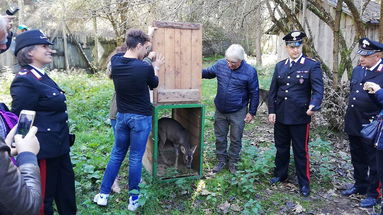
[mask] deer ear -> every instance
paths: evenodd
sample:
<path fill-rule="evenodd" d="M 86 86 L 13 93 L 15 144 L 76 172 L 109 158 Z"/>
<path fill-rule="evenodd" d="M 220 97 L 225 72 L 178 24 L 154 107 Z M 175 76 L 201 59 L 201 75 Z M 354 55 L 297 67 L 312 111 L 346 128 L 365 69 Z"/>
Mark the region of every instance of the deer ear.
<path fill-rule="evenodd" d="M 180 146 L 181 152 L 184 154 L 186 154 L 186 150 L 185 150 L 184 146 Z"/>
<path fill-rule="evenodd" d="M 191 150 L 192 152 L 193 155 L 195 151 L 196 150 L 198 145 L 194 145 Z"/>

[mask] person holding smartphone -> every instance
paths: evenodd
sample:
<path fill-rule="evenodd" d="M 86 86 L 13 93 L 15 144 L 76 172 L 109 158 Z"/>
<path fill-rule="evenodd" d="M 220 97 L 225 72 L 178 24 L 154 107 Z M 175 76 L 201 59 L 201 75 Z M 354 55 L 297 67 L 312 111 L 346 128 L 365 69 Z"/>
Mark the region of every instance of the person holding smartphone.
<path fill-rule="evenodd" d="M 24 138 L 20 135 L 15 135 L 16 131 L 16 125 L 7 136 L 5 142 L 0 136 L 0 197 L 0 215 L 17 214 L 27 214 L 34 215 L 38 214 L 40 209 L 42 200 L 41 193 L 40 173 L 37 161 L 36 155 L 39 151 L 39 143 L 35 135 L 37 131 L 36 127 L 31 128 Z M 13 156 L 17 154 L 17 167 L 12 162 L 9 156 Z M 16 148 L 10 147 L 13 142 Z"/>
<path fill-rule="evenodd" d="M 37 155 L 39 162 L 41 175 L 43 195 L 43 205 L 40 213 L 50 215 L 55 212 L 52 205 L 54 199 L 56 204 L 58 213 L 63 215 L 76 214 L 77 209 L 76 205 L 75 192 L 74 173 L 70 155 L 70 140 L 65 92 L 44 72 L 43 67 L 52 62 L 52 54 L 53 50 L 49 46 L 53 44 L 47 39 L 49 38 L 39 30 L 31 30 L 20 34 L 16 37 L 15 54 L 21 67 L 19 71 L 11 84 L 10 91 L 12 98 L 12 112 L 18 115 L 23 110 L 31 110 L 36 112 L 34 123 L 38 130 L 36 135 L 40 143 L 41 149 Z"/>

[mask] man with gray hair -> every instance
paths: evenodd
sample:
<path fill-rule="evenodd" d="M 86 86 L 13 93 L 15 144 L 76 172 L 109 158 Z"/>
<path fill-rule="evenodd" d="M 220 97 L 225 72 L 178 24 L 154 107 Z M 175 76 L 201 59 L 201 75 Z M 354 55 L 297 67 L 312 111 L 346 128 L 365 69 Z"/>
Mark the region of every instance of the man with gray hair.
<path fill-rule="evenodd" d="M 12 39 L 12 32 L 8 31 L 11 29 L 12 25 L 12 21 L 13 17 L 7 16 L 0 16 L 0 53 L 2 53 L 6 51 L 9 47 L 11 43 Z"/>
<path fill-rule="evenodd" d="M 245 52 L 242 46 L 237 44 L 233 44 L 226 50 L 225 59 L 220 59 L 212 66 L 202 70 L 202 78 L 212 79 L 217 77 L 217 94 L 214 101 L 216 108 L 214 125 L 214 129 L 216 138 L 216 152 L 218 163 L 213 169 L 214 174 L 221 171 L 227 163 L 231 173 L 235 174 L 237 170 L 237 164 L 240 158 L 240 153 L 242 145 L 242 137 L 245 124 L 251 122 L 256 113 L 259 102 L 259 94 L 258 79 L 256 69 L 250 65 L 244 60 Z M 230 130 L 230 147 L 227 149 L 228 144 L 227 137 Z"/>

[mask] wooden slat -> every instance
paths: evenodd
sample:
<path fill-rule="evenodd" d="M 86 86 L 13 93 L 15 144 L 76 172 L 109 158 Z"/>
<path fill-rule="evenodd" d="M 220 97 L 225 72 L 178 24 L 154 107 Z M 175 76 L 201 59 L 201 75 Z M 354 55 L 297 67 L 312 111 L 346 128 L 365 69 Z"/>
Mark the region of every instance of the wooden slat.
<path fill-rule="evenodd" d="M 142 162 L 145 169 L 151 174 L 152 174 L 153 166 L 152 167 L 153 161 L 153 146 L 152 135 L 150 135 L 147 142 L 146 147 L 145 153 L 144 154 Z"/>
<path fill-rule="evenodd" d="M 202 25 L 196 24 L 200 28 L 187 28 L 184 26 L 190 26 L 191 23 L 179 23 L 155 22 L 154 26 L 158 27 L 153 37 L 153 50 L 165 56 L 165 63 L 161 68 L 158 74 L 160 81 L 158 88 L 153 91 L 153 101 L 155 104 L 162 103 L 178 103 L 199 102 L 201 95 L 200 89 L 201 89 L 202 52 Z M 178 90 L 180 89 L 197 89 L 198 95 L 193 91 L 188 94 L 184 97 L 185 93 L 180 94 L 174 92 L 169 95 L 162 90 Z M 171 99 L 171 95 L 177 96 Z"/>
<path fill-rule="evenodd" d="M 166 28 L 183 29 L 197 30 L 201 29 L 201 27 L 202 25 L 198 23 L 187 23 L 175 22 L 171 22 L 155 21 L 153 24 L 153 26 L 160 28 Z"/>
<path fill-rule="evenodd" d="M 175 71 L 174 67 L 175 63 L 175 55 L 174 51 L 175 41 L 174 35 L 175 29 L 166 28 L 165 31 L 165 74 L 162 78 L 165 82 L 164 89 L 174 89 L 175 87 Z"/>
<path fill-rule="evenodd" d="M 201 88 L 201 84 L 202 58 L 202 29 L 198 30 L 193 30 L 192 33 L 192 47 L 191 45 L 192 51 L 192 56 L 191 60 L 192 64 L 192 69 L 194 71 L 190 73 L 191 75 L 192 84 L 191 88 L 194 89 L 199 89 Z"/>
<path fill-rule="evenodd" d="M 200 97 L 200 93 L 198 89 L 158 89 L 157 91 L 158 95 L 157 100 L 158 103 L 163 103 L 182 102 L 188 101 L 192 102 L 196 102 L 199 101 Z"/>
<path fill-rule="evenodd" d="M 182 76 L 183 72 L 181 63 L 181 59 L 180 55 L 182 51 L 181 46 L 181 29 L 175 29 L 174 36 L 175 38 L 174 43 L 175 41 L 174 52 L 175 56 L 174 57 L 175 63 L 174 67 L 175 71 L 175 88 L 177 89 L 181 89 L 182 87 Z"/>
<path fill-rule="evenodd" d="M 157 53 L 162 55 L 165 56 L 165 48 L 164 50 L 165 44 L 165 29 L 160 29 L 160 28 L 155 31 L 152 37 L 152 43 L 153 51 L 157 52 Z M 158 88 L 163 88 L 165 85 L 165 79 L 164 81 L 165 73 L 165 65 L 162 65 L 157 73 L 157 75 L 159 78 L 159 84 L 157 89 L 156 87 L 153 91 L 152 101 L 153 103 L 157 103 L 158 98 L 157 97 L 158 93 L 157 92 Z"/>
<path fill-rule="evenodd" d="M 152 41 L 153 50 L 158 53 L 164 56 L 165 58 L 165 29 L 157 29 L 154 33 Z M 159 88 L 163 88 L 165 85 L 165 79 L 164 81 L 165 73 L 165 65 L 162 65 L 160 68 L 159 72 L 158 70 L 159 82 Z"/>
<path fill-rule="evenodd" d="M 180 77 L 182 84 L 182 89 L 192 89 L 192 80 L 190 75 L 192 72 L 192 46 L 195 44 L 192 44 L 192 31 L 190 30 L 182 30 L 181 35 L 181 53 L 180 57 L 181 61 L 182 68 L 181 66 L 182 72 L 181 77 Z"/>

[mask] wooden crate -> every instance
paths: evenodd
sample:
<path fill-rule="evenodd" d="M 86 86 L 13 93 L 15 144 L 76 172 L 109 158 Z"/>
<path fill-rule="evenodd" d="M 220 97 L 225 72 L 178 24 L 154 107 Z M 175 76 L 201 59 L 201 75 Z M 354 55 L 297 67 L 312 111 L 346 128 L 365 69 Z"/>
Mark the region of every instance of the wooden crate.
<path fill-rule="evenodd" d="M 153 50 L 161 54 L 165 57 L 165 63 L 158 72 L 159 82 L 159 86 L 153 90 L 153 104 L 169 104 L 192 103 L 199 103 L 201 99 L 202 44 L 202 24 L 169 22 L 161 22 L 157 21 L 152 25 L 158 29 L 154 32 L 152 42 Z"/>
<path fill-rule="evenodd" d="M 174 180 L 180 178 L 200 178 L 203 173 L 203 158 L 204 126 L 204 118 L 205 106 L 201 104 L 175 104 L 171 105 L 159 105 L 154 107 L 153 124 L 152 132 L 147 144 L 145 153 L 143 159 L 144 168 L 153 176 L 153 179 L 158 179 L 164 181 Z M 192 169 L 187 171 L 184 166 L 182 152 L 180 152 L 179 159 L 179 170 L 175 171 L 175 168 L 164 164 L 159 157 L 158 148 L 158 120 L 164 116 L 171 117 L 181 123 L 189 132 L 191 136 L 191 143 L 198 146 L 193 156 Z M 174 150 L 169 152 L 174 155 Z"/>

